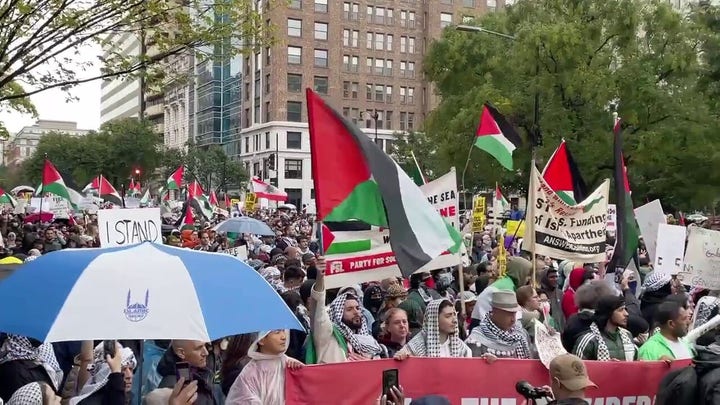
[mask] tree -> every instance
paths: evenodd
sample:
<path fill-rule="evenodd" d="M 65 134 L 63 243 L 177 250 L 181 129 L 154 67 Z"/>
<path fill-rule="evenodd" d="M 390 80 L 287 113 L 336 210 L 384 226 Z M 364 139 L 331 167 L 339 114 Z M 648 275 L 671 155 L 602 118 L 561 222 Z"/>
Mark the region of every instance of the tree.
<path fill-rule="evenodd" d="M 23 180 L 33 185 L 40 183 L 45 156 L 58 168 L 61 173 L 70 175 L 81 188 L 94 177 L 101 174 L 118 187 L 134 175 L 134 169 L 141 169 L 140 182 L 149 179 L 162 162 L 162 156 L 160 152 L 161 136 L 155 131 L 152 123 L 132 118 L 111 121 L 103 125 L 98 132 L 92 132 L 83 136 L 72 136 L 61 133 L 51 133 L 42 137 L 36 150 L 31 157 L 22 164 Z"/>
<path fill-rule="evenodd" d="M 206 147 L 201 147 L 189 142 L 186 150 L 174 148 L 165 149 L 163 159 L 164 173 L 167 177 L 182 164 L 186 167 L 185 180 L 189 182 L 195 180 L 202 184 L 206 192 L 215 191 L 225 191 L 233 187 L 241 187 L 243 183 L 248 182 L 248 175 L 243 165 L 238 161 L 230 159 L 219 144 Z"/>
<path fill-rule="evenodd" d="M 151 79 L 163 79 L 172 70 L 172 66 L 158 64 L 170 56 L 193 52 L 197 64 L 207 59 L 228 59 L 239 54 L 249 54 L 273 43 L 273 29 L 257 9 L 253 0 L 188 0 L 184 1 L 164 0 L 92 0 L 88 2 L 36 0 L 9 0 L 0 5 L 0 84 L 0 107 L 25 113 L 35 114 L 35 109 L 28 97 L 51 88 L 69 89 L 78 84 L 100 79 L 143 75 Z M 147 46 L 148 52 L 125 54 L 119 47 L 122 36 L 137 39 Z M 108 51 L 96 60 L 85 60 L 82 56 L 93 52 L 92 45 L 99 46 Z M 82 75 L 95 62 L 103 65 L 99 75 Z M 276 6 L 275 0 L 267 0 L 261 4 L 268 9 Z"/>
<path fill-rule="evenodd" d="M 651 198 L 660 198 L 666 206 L 685 209 L 711 204 L 720 189 L 716 176 L 704 173 L 701 167 L 709 167 L 719 159 L 720 142 L 714 135 L 718 127 L 717 117 L 710 113 L 707 95 L 697 91 L 700 43 L 708 31 L 691 19 L 685 19 L 661 1 L 539 0 L 519 2 L 503 11 L 486 15 L 474 23 L 486 29 L 515 35 L 514 41 L 484 33 L 446 30 L 441 39 L 430 45 L 425 62 L 426 73 L 441 97 L 441 103 L 426 120 L 425 130 L 435 142 L 442 168 L 461 167 L 465 164 L 483 103 L 490 100 L 526 137 L 533 125 L 534 95 L 538 93 L 540 101 L 540 123 L 545 143 L 535 151 L 540 169 L 563 137 L 567 140 L 589 185 L 597 186 L 603 178 L 612 177 L 612 110 L 616 109 L 625 122 L 625 151 L 633 194 L 637 204 Z M 470 188 L 493 187 L 496 180 L 506 187 L 525 190 L 531 155 L 528 144 L 515 152 L 517 170 L 509 173 L 481 151 L 474 149 L 466 181 Z"/>
<path fill-rule="evenodd" d="M 432 139 L 425 132 L 419 132 L 411 131 L 406 133 L 398 132 L 394 134 L 394 141 L 389 152 L 407 172 L 411 170 L 414 163 L 412 159 L 412 154 L 414 154 L 419 166 L 424 174 L 428 179 L 432 179 L 443 174 L 437 157 L 436 148 Z"/>

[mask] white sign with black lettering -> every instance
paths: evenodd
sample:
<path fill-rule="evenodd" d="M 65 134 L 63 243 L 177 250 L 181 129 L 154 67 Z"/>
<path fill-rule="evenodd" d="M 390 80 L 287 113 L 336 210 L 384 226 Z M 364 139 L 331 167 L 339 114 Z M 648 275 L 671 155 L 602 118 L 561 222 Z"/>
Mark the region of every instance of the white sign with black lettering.
<path fill-rule="evenodd" d="M 124 246 L 149 241 L 156 243 L 162 244 L 162 225 L 159 208 L 136 208 L 134 209 L 103 209 L 98 211 L 98 224 L 100 237 L 101 247 L 113 247 Z"/>
<path fill-rule="evenodd" d="M 248 256 L 248 251 L 246 246 L 237 246 L 239 247 L 235 247 L 225 250 L 219 251 L 219 253 L 222 253 L 231 255 L 236 257 L 242 260 L 247 260 Z"/>
<path fill-rule="evenodd" d="M 684 272 L 678 276 L 685 285 L 701 287 L 712 290 L 720 289 L 720 232 L 694 226 L 688 228 L 688 242 L 684 260 Z"/>
<path fill-rule="evenodd" d="M 617 228 L 617 218 L 616 205 L 614 204 L 608 204 L 608 209 L 606 225 L 606 231 L 609 232 L 615 232 Z"/>
<path fill-rule="evenodd" d="M 675 275 L 682 271 L 685 247 L 686 233 L 686 227 L 682 226 L 664 224 L 660 223 L 658 229 L 656 248 L 656 256 L 654 262 L 654 270 L 671 275 Z"/>

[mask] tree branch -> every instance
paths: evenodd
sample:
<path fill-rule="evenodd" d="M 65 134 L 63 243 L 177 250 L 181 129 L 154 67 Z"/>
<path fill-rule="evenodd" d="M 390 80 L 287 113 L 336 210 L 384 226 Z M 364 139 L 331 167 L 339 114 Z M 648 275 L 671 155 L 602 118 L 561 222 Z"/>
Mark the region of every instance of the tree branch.
<path fill-rule="evenodd" d="M 587 66 L 590 66 L 592 61 L 597 54 L 614 38 L 618 36 L 617 34 L 613 34 L 609 36 L 608 36 L 598 48 L 590 55 L 588 59 Z"/>

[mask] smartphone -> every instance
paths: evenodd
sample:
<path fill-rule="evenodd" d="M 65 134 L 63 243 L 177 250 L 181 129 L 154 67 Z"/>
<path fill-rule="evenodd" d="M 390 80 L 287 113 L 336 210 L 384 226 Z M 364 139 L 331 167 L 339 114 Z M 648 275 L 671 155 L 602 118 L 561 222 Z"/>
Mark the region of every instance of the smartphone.
<path fill-rule="evenodd" d="M 191 369 L 189 363 L 185 362 L 177 362 L 176 365 L 176 377 L 178 381 L 182 378 L 184 378 L 186 384 L 187 383 L 191 382 Z"/>
<path fill-rule="evenodd" d="M 382 395 L 386 395 L 386 398 L 391 398 L 392 387 L 399 387 L 399 382 L 398 369 L 389 369 L 383 371 L 382 380 Z"/>
<path fill-rule="evenodd" d="M 115 357 L 116 349 L 116 340 L 105 340 L 104 342 L 103 340 L 103 345 L 104 353 L 106 356 Z"/>

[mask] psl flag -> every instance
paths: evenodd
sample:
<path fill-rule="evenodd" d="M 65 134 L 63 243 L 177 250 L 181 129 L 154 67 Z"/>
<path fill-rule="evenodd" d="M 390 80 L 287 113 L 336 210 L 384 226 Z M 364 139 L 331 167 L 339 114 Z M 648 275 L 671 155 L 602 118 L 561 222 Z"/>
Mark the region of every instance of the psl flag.
<path fill-rule="evenodd" d="M 606 227 L 608 203 L 609 179 L 605 180 L 600 186 L 583 201 L 575 205 L 568 205 L 561 196 L 552 189 L 543 178 L 533 163 L 530 182 L 528 204 L 528 231 L 524 242 L 529 246 L 535 245 L 535 253 L 547 256 L 581 262 L 600 262 L 605 260 Z"/>

